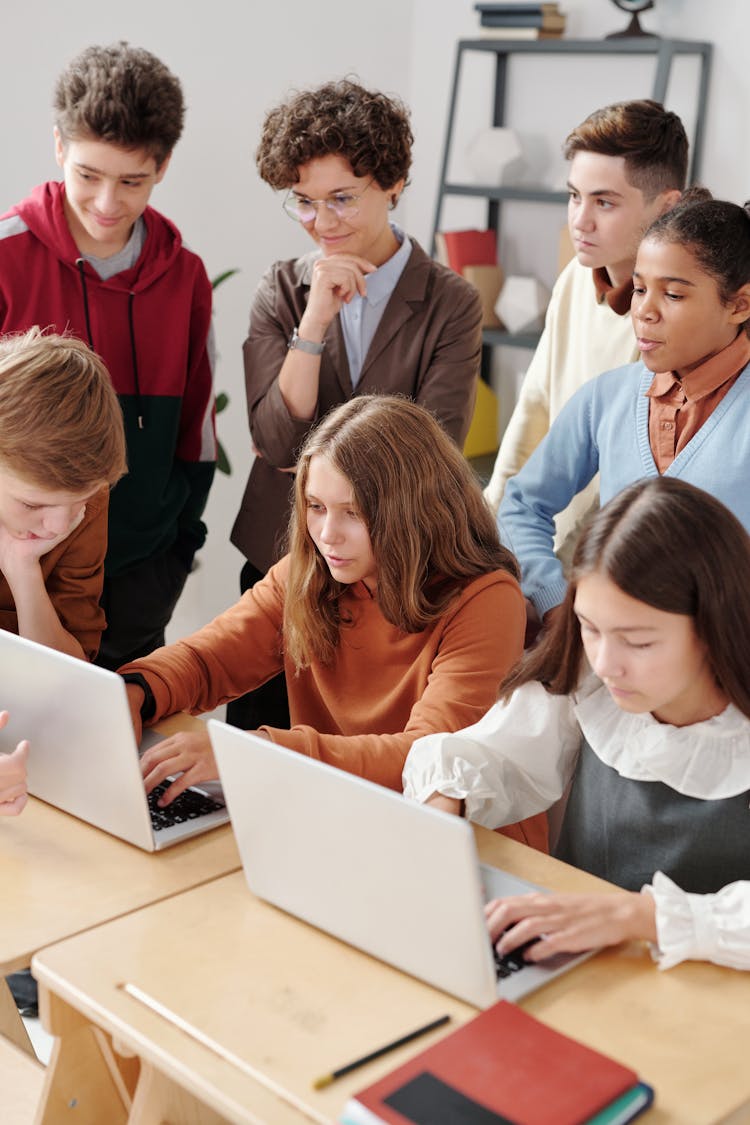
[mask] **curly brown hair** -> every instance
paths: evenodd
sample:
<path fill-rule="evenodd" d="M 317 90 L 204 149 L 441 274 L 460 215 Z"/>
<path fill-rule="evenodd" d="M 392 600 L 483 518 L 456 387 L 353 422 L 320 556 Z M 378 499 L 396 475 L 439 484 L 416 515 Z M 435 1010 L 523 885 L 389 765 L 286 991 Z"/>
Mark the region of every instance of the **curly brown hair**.
<path fill-rule="evenodd" d="M 261 178 L 276 189 L 289 188 L 299 181 L 299 169 L 314 159 L 331 154 L 341 155 L 348 160 L 356 176 L 373 178 L 382 189 L 387 191 L 402 179 L 407 180 L 410 165 L 413 136 L 409 122 L 409 112 L 402 102 L 377 91 L 369 91 L 353 81 L 346 79 L 327 83 L 315 89 L 295 92 L 290 98 L 267 113 L 256 155 L 256 164 Z"/>
<path fill-rule="evenodd" d="M 132 47 L 124 41 L 108 46 L 90 46 L 78 54 L 67 66 L 56 83 L 54 98 L 55 120 L 63 141 L 89 138 L 114 144 L 126 149 L 142 149 L 155 159 L 158 169 L 170 154 L 180 137 L 184 119 L 184 100 L 180 82 L 158 58 L 144 49 Z"/>

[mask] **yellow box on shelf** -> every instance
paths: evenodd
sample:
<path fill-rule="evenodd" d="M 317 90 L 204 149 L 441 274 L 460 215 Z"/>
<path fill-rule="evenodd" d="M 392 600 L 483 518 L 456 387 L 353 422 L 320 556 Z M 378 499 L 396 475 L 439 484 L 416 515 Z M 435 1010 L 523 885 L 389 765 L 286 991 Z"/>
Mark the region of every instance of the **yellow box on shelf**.
<path fill-rule="evenodd" d="M 477 394 L 472 422 L 464 444 L 464 454 L 468 459 L 487 455 L 497 450 L 499 438 L 498 433 L 498 400 L 494 393 L 481 378 L 477 378 Z"/>

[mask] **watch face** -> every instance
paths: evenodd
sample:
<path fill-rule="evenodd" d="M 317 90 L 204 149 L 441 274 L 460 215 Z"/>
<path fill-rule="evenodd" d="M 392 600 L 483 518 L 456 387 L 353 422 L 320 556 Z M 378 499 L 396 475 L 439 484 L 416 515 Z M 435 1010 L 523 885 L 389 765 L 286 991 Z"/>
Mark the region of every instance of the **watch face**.
<path fill-rule="evenodd" d="M 629 13 L 634 13 L 646 10 L 654 6 L 653 0 L 613 0 L 617 7 Z"/>

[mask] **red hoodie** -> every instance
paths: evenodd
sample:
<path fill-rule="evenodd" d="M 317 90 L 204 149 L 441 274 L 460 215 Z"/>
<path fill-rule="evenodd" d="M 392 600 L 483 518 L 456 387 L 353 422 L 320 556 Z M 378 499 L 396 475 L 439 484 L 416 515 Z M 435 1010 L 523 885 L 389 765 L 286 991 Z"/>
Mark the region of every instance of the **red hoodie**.
<path fill-rule="evenodd" d="M 127 439 L 129 472 L 111 493 L 106 573 L 114 574 L 175 544 L 188 562 L 206 536 L 201 518 L 214 472 L 216 449 L 213 419 L 212 358 L 209 354 L 211 287 L 201 260 L 183 245 L 178 229 L 150 206 L 143 214 L 147 234 L 137 264 L 104 282 L 79 253 L 64 216 L 64 184 L 51 182 L 36 187 L 30 196 L 0 218 L 0 332 L 23 331 L 36 324 L 60 332 L 69 332 L 89 343 L 105 361 L 122 406 Z"/>

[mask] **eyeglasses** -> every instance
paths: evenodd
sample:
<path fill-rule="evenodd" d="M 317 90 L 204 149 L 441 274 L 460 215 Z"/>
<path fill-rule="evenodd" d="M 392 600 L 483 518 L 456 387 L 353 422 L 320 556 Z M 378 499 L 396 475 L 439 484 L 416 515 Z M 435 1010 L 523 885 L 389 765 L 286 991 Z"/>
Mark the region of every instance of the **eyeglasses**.
<path fill-rule="evenodd" d="M 359 194 L 345 193 L 337 193 L 327 198 L 315 200 L 296 196 L 291 189 L 283 202 L 283 209 L 291 218 L 303 224 L 313 222 L 321 205 L 325 207 L 340 219 L 350 218 L 355 216 L 359 211 L 359 201 L 374 181 L 373 178 Z"/>

